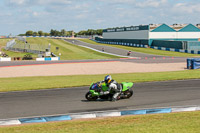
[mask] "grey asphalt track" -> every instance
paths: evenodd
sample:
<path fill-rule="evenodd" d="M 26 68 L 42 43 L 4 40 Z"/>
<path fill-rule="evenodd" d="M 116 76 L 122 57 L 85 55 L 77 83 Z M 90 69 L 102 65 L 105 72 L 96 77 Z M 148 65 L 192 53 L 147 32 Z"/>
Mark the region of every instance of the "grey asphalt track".
<path fill-rule="evenodd" d="M 89 47 L 102 51 L 102 48 L 104 48 L 104 51 L 110 53 L 119 54 L 117 55 L 127 56 L 127 54 L 128 50 L 126 50 L 122 49 L 109 46 L 97 45 L 92 44 L 84 42 L 79 40 L 73 39 L 65 39 L 65 41 L 69 42 L 76 45 L 86 46 Z M 155 57 L 162 57 L 164 56 L 153 55 L 142 53 L 136 52 L 132 52 L 130 56 L 131 57 L 150 57 L 148 58 Z"/>
<path fill-rule="evenodd" d="M 0 93 L 0 119 L 17 118 L 48 115 L 65 114 L 82 112 L 95 111 L 107 110 L 126 109 L 141 109 L 145 108 L 168 107 L 181 106 L 196 105 L 200 105 L 200 79 L 195 80 L 170 81 L 160 82 L 154 82 L 140 83 L 134 84 L 134 96 L 129 99 L 120 100 L 116 102 L 104 101 L 100 101 L 90 102 L 85 99 L 85 95 L 88 91 L 88 87 L 82 87 L 68 88 L 48 90 L 31 91 L 21 92 L 14 92 Z"/>

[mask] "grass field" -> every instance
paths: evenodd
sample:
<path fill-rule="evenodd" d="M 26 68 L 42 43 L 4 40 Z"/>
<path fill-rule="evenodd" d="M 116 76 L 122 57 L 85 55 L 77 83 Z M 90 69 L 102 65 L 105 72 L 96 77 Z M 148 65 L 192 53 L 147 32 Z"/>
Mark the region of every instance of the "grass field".
<path fill-rule="evenodd" d="M 72 76 L 59 76 L 39 77 L 28 77 L 8 78 L 0 78 L 0 92 L 14 91 L 33 90 L 41 89 L 58 88 L 72 87 L 79 86 L 87 86 L 91 84 L 93 82 L 102 81 L 105 75 L 74 75 Z M 184 70 L 186 71 L 168 72 L 161 72 L 141 73 L 137 73 L 117 74 L 112 74 L 112 77 L 119 82 L 125 82 L 123 81 L 130 82 L 135 82 L 133 83 L 142 82 L 160 81 L 173 80 L 194 79 L 200 78 L 200 70 Z"/>
<path fill-rule="evenodd" d="M 43 38 L 27 38 L 28 43 L 33 44 L 44 44 L 42 45 L 49 44 L 50 42 L 51 46 L 51 51 L 57 55 L 59 55 L 59 53 L 61 53 L 61 57 L 60 55 L 61 60 L 70 60 L 92 59 L 103 59 L 116 58 L 120 58 L 115 56 L 99 53 L 92 50 L 90 50 L 86 48 L 80 47 L 69 43 L 62 40 L 55 39 Z M 59 50 L 56 50 L 56 47 L 59 47 Z"/>
<path fill-rule="evenodd" d="M 77 120 L 58 122 L 43 123 L 35 124 L 28 124 L 15 126 L 1 127 L 0 128 L 0 132 L 3 133 L 59 133 L 199 133 L 200 129 L 200 112 L 198 111 L 196 112 L 185 112 L 179 113 L 161 114 L 147 115 L 125 116 L 124 117 L 104 118 L 85 120 Z"/>
<path fill-rule="evenodd" d="M 138 52 L 149 54 L 159 55 L 166 56 L 181 57 L 191 57 L 200 56 L 200 55 L 196 54 L 183 53 L 177 52 L 167 51 L 159 50 L 148 48 L 132 47 L 117 45 L 106 44 L 98 43 L 94 41 L 87 39 L 78 39 L 80 40 L 84 42 L 85 42 L 98 45 L 102 45 L 115 47 L 127 50 Z"/>
<path fill-rule="evenodd" d="M 2 38 L 0 40 L 0 48 L 6 46 L 6 43 L 10 40 L 12 39 L 8 39 Z"/>
<path fill-rule="evenodd" d="M 93 51 L 86 48 L 80 47 L 69 43 L 62 40 L 46 38 L 26 38 L 27 42 L 32 45 L 32 47 L 36 46 L 41 46 L 41 47 L 45 45 L 51 44 L 51 52 L 52 52 L 57 55 L 59 55 L 60 52 L 61 54 L 60 56 L 61 60 L 74 60 L 91 59 L 104 59 L 119 58 L 119 57 L 111 55 L 109 55 Z M 15 52 L 3 50 L 8 55 L 11 57 L 23 57 L 26 53 Z M 6 45 L 6 41 L 5 39 L 0 41 L 0 46 L 4 46 Z M 37 54 L 32 54 L 33 57 L 37 57 Z M 56 47 L 59 47 L 59 50 L 56 50 Z"/>

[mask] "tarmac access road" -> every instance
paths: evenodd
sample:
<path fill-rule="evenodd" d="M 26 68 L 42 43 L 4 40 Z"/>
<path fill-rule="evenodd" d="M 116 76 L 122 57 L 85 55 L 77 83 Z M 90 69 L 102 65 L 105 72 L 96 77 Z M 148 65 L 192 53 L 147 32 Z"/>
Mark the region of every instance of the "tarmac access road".
<path fill-rule="evenodd" d="M 116 102 L 104 101 L 100 101 L 90 102 L 85 99 L 85 95 L 88 91 L 89 86 L 85 87 L 65 88 L 46 90 L 31 91 L 19 92 L 10 92 L 0 93 L 0 119 L 19 118 L 35 116 L 55 115 L 60 114 L 68 114 L 73 113 L 93 111 L 112 110 L 135 109 L 166 107 L 184 106 L 193 105 L 199 105 L 200 101 L 200 78 L 195 80 L 186 80 L 174 81 L 156 82 L 138 83 L 134 84 L 134 95 L 130 99 L 126 99 L 120 100 Z"/>

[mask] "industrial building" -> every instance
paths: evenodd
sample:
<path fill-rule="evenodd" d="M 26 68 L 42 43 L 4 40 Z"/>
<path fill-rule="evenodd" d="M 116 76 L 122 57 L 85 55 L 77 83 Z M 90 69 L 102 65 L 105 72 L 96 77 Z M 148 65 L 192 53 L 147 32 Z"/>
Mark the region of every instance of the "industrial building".
<path fill-rule="evenodd" d="M 112 42 L 130 43 L 146 45 L 151 46 L 163 47 L 170 48 L 181 49 L 196 50 L 200 50 L 200 24 L 195 25 L 191 24 L 175 24 L 171 25 L 163 24 L 151 24 L 147 25 L 143 25 L 126 27 L 114 28 L 104 29 L 103 32 L 103 38 L 96 38 L 97 41 Z"/>

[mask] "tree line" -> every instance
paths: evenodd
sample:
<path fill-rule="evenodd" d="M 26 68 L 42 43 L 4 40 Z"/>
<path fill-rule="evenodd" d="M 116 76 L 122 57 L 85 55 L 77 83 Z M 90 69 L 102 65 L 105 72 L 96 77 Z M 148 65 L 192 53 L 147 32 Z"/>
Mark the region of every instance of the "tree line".
<path fill-rule="evenodd" d="M 24 34 L 19 34 L 19 36 L 72 36 L 73 33 L 75 37 L 76 36 L 79 36 L 77 35 L 82 36 L 87 36 L 98 35 L 102 35 L 103 30 L 102 29 L 92 30 L 94 29 L 83 30 L 76 33 L 76 32 L 71 31 L 67 31 L 64 29 L 63 29 L 60 31 L 52 29 L 51 29 L 49 33 L 41 31 L 41 30 L 37 32 L 30 30 L 26 31 L 26 33 Z"/>

